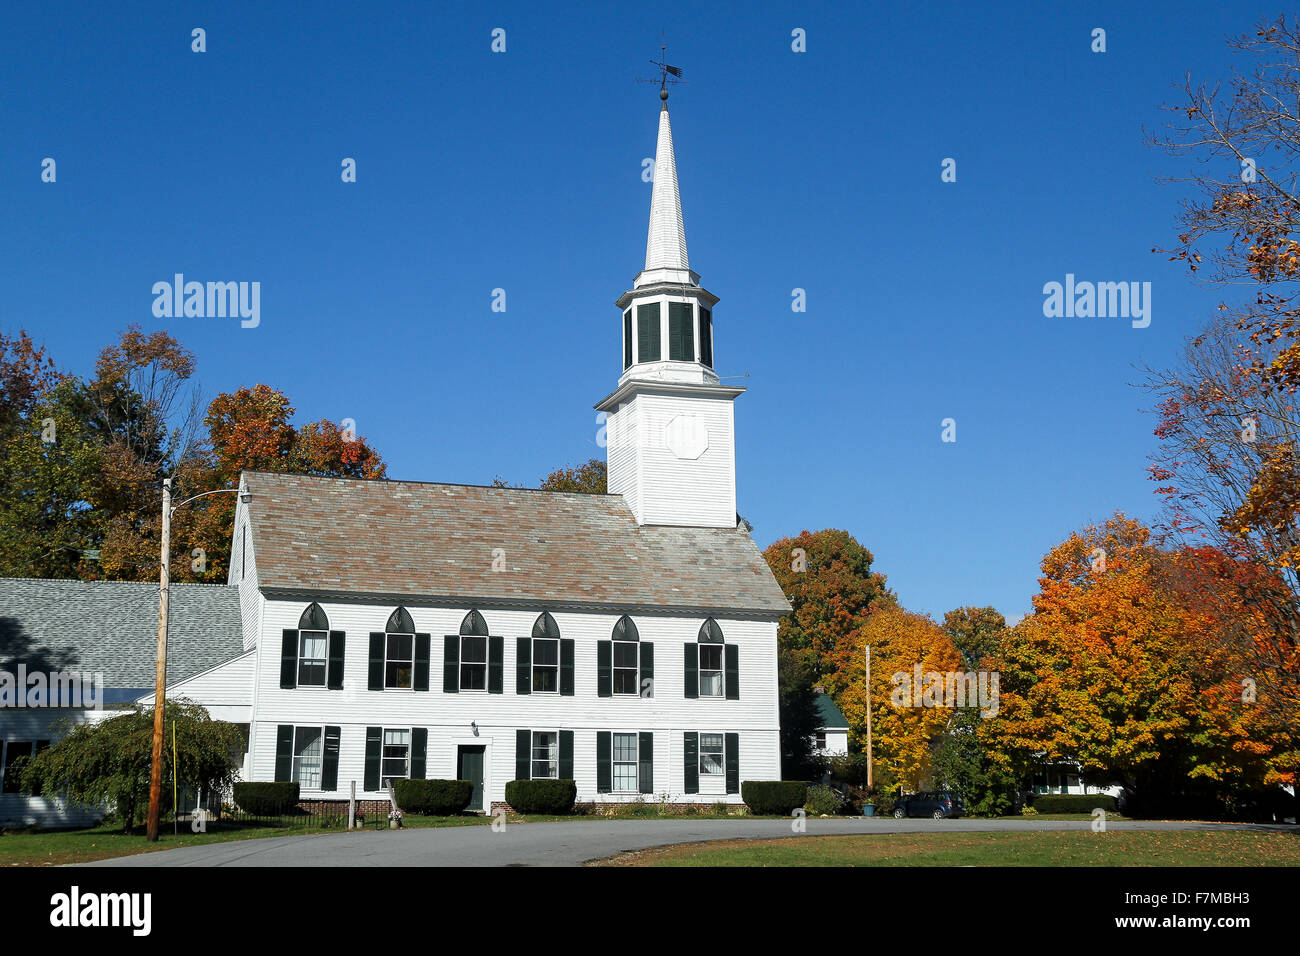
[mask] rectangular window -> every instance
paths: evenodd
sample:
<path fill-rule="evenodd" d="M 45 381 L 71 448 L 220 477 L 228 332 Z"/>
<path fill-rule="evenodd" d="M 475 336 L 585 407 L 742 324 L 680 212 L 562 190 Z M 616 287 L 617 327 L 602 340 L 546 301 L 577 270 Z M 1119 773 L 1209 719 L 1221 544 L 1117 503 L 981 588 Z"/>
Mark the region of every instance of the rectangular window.
<path fill-rule="evenodd" d="M 325 686 L 326 680 L 327 647 L 328 633 L 323 631 L 301 631 L 300 636 L 298 680 L 298 686 Z"/>
<path fill-rule="evenodd" d="M 669 360 L 686 361 L 694 361 L 695 357 L 694 352 L 693 307 L 692 303 L 669 302 Z"/>
<path fill-rule="evenodd" d="M 534 732 L 532 736 L 532 750 L 531 775 L 533 779 L 558 779 L 558 732 Z"/>
<path fill-rule="evenodd" d="M 461 645 L 460 690 L 487 690 L 488 637 L 484 636 L 461 636 Z"/>
<path fill-rule="evenodd" d="M 724 735 L 719 733 L 715 734 L 701 733 L 699 739 L 699 774 L 720 775 L 725 774 L 724 743 Z"/>
<path fill-rule="evenodd" d="M 661 311 L 659 302 L 639 305 L 637 309 L 638 352 L 637 363 L 657 361 L 661 358 L 661 340 L 660 323 Z"/>
<path fill-rule="evenodd" d="M 724 693 L 723 664 L 723 644 L 699 644 L 699 690 L 700 696 L 722 697 Z"/>
<path fill-rule="evenodd" d="M 3 776 L 0 780 L 0 793 L 19 793 L 20 789 L 16 765 L 20 758 L 31 757 L 34 747 L 32 742 L 9 741 L 3 745 Z"/>
<path fill-rule="evenodd" d="M 301 789 L 320 789 L 320 782 L 322 763 L 322 729 L 318 727 L 296 727 L 295 734 L 293 757 L 292 780 L 299 783 Z"/>
<path fill-rule="evenodd" d="M 632 365 L 633 346 L 632 323 L 632 312 L 629 308 L 624 314 L 623 318 L 624 340 L 624 364 L 623 366 L 625 370 Z"/>
<path fill-rule="evenodd" d="M 532 693 L 559 692 L 559 639 L 534 639 L 532 643 Z"/>
<path fill-rule="evenodd" d="M 627 791 L 636 792 L 638 788 L 637 762 L 638 758 L 637 733 L 613 733 L 612 739 L 613 787 L 614 791 Z"/>
<path fill-rule="evenodd" d="M 413 673 L 413 648 L 414 634 L 387 634 L 386 639 L 386 653 L 385 686 L 389 688 L 411 688 Z"/>
<path fill-rule="evenodd" d="M 638 683 L 638 657 L 639 645 L 633 642 L 621 641 L 612 641 L 613 693 L 634 695 L 639 692 Z"/>
<path fill-rule="evenodd" d="M 823 751 L 826 749 L 827 743 L 826 733 L 823 729 L 815 732 L 815 750 Z"/>
<path fill-rule="evenodd" d="M 712 328 L 711 324 L 711 311 L 702 307 L 699 311 L 700 315 L 699 326 L 700 350 L 700 362 L 711 369 L 713 366 Z"/>
<path fill-rule="evenodd" d="M 411 734 L 409 729 L 392 730 L 384 729 L 381 759 L 381 786 L 386 790 L 388 781 L 407 778 L 409 773 L 410 740 Z"/>

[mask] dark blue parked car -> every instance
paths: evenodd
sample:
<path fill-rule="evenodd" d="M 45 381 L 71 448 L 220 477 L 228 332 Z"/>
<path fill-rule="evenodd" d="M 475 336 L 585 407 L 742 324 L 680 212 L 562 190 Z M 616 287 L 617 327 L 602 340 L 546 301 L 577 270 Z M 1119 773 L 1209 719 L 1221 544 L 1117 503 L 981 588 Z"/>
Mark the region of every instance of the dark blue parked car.
<path fill-rule="evenodd" d="M 910 817 L 929 817 L 940 819 L 963 816 L 964 810 L 959 794 L 947 791 L 928 791 L 902 796 L 896 803 L 893 810 L 893 817 L 899 819 Z"/>

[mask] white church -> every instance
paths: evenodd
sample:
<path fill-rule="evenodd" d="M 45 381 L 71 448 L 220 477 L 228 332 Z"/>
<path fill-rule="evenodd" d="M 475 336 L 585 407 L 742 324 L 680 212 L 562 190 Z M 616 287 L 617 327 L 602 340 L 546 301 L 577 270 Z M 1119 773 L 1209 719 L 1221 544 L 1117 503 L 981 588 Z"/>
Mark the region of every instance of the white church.
<path fill-rule="evenodd" d="M 248 727 L 243 777 L 255 781 L 298 781 L 303 802 L 347 800 L 355 781 L 358 799 L 384 800 L 387 781 L 404 777 L 472 780 L 472 810 L 504 803 L 507 782 L 527 778 L 574 779 L 579 802 L 647 800 L 690 803 L 739 802 L 742 781 L 780 779 L 776 625 L 791 607 L 737 513 L 733 402 L 745 389 L 722 384 L 714 369 L 713 309 L 718 300 L 689 266 L 666 91 L 662 90 L 645 267 L 619 299 L 622 370 L 615 388 L 594 406 L 607 415 L 608 495 L 401 481 L 370 481 L 245 472 L 235 519 L 227 605 L 239 620 L 210 622 L 230 635 L 222 661 L 196 668 L 176 646 L 170 660 L 168 696 L 194 699 L 216 717 Z"/>

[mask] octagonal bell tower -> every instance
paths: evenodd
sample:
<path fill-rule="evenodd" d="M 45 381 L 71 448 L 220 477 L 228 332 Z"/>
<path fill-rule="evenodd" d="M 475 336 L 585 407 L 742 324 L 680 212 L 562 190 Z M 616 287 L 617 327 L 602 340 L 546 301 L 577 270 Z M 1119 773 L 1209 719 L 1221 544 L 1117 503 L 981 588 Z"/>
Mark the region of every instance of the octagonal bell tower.
<path fill-rule="evenodd" d="M 733 402 L 745 389 L 722 385 L 715 370 L 713 311 L 718 298 L 700 286 L 699 277 L 689 266 L 666 88 L 662 90 L 645 267 L 634 279 L 633 288 L 617 299 L 622 325 L 622 372 L 616 389 L 594 407 L 605 415 L 609 493 L 622 494 L 639 524 L 732 528 L 737 523 Z"/>

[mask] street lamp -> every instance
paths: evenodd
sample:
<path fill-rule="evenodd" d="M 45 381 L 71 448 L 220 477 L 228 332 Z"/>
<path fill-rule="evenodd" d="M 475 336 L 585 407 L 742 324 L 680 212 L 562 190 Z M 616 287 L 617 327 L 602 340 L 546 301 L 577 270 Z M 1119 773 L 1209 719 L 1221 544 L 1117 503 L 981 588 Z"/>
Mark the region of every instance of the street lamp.
<path fill-rule="evenodd" d="M 171 477 L 163 480 L 162 521 L 160 552 L 160 586 L 155 688 L 155 705 L 149 809 L 147 819 L 146 839 L 150 842 L 158 841 L 162 775 L 162 763 L 169 597 L 170 529 L 172 513 L 190 502 L 211 495 L 230 492 L 240 492 L 240 501 L 249 501 L 249 493 L 238 488 L 220 489 L 193 496 L 173 506 L 171 502 Z"/>

